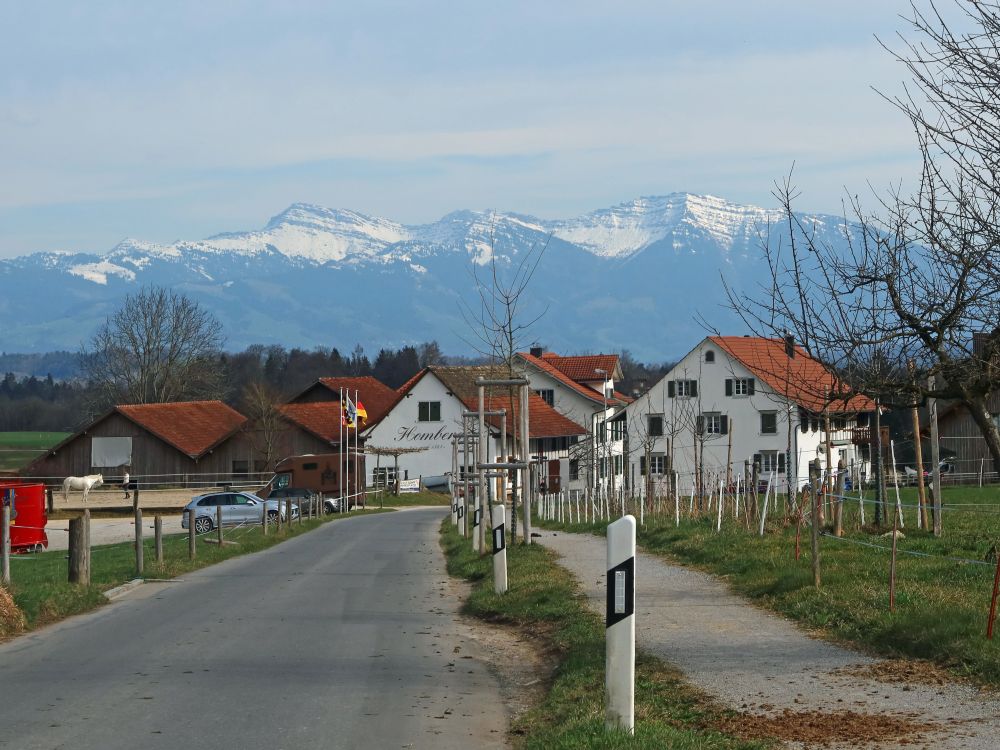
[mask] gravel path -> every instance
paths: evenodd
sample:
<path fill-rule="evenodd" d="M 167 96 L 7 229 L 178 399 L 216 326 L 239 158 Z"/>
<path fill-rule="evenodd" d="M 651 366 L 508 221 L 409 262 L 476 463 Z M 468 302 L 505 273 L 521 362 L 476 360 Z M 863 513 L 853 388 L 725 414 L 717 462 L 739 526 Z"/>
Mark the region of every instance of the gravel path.
<path fill-rule="evenodd" d="M 940 725 L 919 740 L 886 741 L 868 746 L 884 749 L 923 747 L 952 750 L 996 750 L 1000 745 L 1000 702 L 965 684 L 932 685 L 878 681 L 858 674 L 877 666 L 878 660 L 812 638 L 782 618 L 761 611 L 729 592 L 724 584 L 708 574 L 673 565 L 641 552 L 637 560 L 637 646 L 680 668 L 693 683 L 728 706 L 755 714 L 777 715 L 787 711 L 857 712 L 861 714 L 906 716 Z M 578 578 L 592 608 L 603 615 L 605 605 L 605 539 L 593 536 L 541 530 L 539 541 L 562 556 L 561 563 Z M 859 746 L 855 740 L 837 746 Z"/>

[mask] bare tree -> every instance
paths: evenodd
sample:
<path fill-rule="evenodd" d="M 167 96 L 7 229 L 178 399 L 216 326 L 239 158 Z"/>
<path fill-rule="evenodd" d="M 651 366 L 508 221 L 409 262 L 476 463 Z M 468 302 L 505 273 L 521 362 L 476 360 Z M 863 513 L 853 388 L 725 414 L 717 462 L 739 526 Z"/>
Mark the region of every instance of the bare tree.
<path fill-rule="evenodd" d="M 102 324 L 82 353 L 83 370 L 98 394 L 102 408 L 114 403 L 144 404 L 219 397 L 223 390 L 218 355 L 222 342 L 219 323 L 216 318 L 185 295 L 158 287 L 147 287 L 126 297 L 121 307 Z"/>
<path fill-rule="evenodd" d="M 279 457 L 277 452 L 280 439 L 283 432 L 283 421 L 278 407 L 282 400 L 279 393 L 271 387 L 259 381 L 254 381 L 247 385 L 242 394 L 241 405 L 243 412 L 250 421 L 249 439 L 256 459 L 259 455 L 267 471 L 272 471 Z"/>
<path fill-rule="evenodd" d="M 729 289 L 730 302 L 754 331 L 776 336 L 790 330 L 807 351 L 842 376 L 845 390 L 828 396 L 831 402 L 861 392 L 885 406 L 909 407 L 927 397 L 954 399 L 967 409 L 984 437 L 996 467 L 1000 471 L 1000 432 L 990 413 L 988 397 L 1000 387 L 1000 285 L 997 262 L 1000 245 L 1000 19 L 999 4 L 977 0 L 955 0 L 973 31 L 954 33 L 932 2 L 927 13 L 914 6 L 910 23 L 921 41 L 905 43 L 897 58 L 909 69 L 913 83 L 902 96 L 890 100 L 911 119 L 923 163 L 918 186 L 911 195 L 897 189 L 880 198 L 875 212 L 865 210 L 856 197 L 847 204 L 843 228 L 847 250 L 819 240 L 815 229 L 791 209 L 797 195 L 789 178 L 775 190 L 787 223 L 787 231 L 780 241 L 766 240 L 764 246 L 772 283 L 757 294 L 738 294 Z"/>

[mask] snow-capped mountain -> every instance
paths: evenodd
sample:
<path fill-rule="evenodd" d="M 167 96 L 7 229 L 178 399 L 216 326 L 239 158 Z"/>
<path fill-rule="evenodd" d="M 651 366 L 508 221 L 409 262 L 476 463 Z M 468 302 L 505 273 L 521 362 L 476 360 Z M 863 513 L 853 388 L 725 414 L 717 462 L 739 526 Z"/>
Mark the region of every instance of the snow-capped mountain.
<path fill-rule="evenodd" d="M 571 219 L 547 220 L 511 213 L 464 210 L 454 212 L 431 224 L 411 226 L 351 211 L 297 203 L 272 218 L 263 228 L 162 245 L 128 238 L 102 255 L 39 253 L 0 262 L 0 350 L 27 352 L 78 348 L 127 294 L 144 285 L 170 286 L 198 300 L 222 320 L 230 349 L 260 342 L 304 347 L 361 344 L 370 348 L 437 339 L 447 351 L 464 351 L 475 338 L 462 316 L 462 304 L 476 305 L 473 273 L 495 256 L 500 269 L 511 269 L 525 253 L 543 251 L 522 312 L 526 321 L 541 315 L 530 336 L 564 352 L 628 349 L 647 361 L 668 359 L 684 354 L 705 332 L 694 321 L 696 314 L 731 332 L 737 324 L 723 308 L 720 273 L 743 287 L 762 278 L 760 242 L 780 227 L 780 213 L 704 195 L 677 194 L 640 198 Z M 829 216 L 803 217 L 834 242 L 842 235 L 842 220 Z"/>

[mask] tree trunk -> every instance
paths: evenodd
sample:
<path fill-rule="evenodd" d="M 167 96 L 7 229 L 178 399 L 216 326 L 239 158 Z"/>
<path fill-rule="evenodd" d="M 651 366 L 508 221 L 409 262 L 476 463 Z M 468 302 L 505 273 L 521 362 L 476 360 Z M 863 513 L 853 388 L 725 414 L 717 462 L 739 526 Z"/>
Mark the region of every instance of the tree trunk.
<path fill-rule="evenodd" d="M 1000 471 L 1000 431 L 990 413 L 984 396 L 973 396 L 962 400 L 984 438 L 992 459 L 994 471 Z"/>

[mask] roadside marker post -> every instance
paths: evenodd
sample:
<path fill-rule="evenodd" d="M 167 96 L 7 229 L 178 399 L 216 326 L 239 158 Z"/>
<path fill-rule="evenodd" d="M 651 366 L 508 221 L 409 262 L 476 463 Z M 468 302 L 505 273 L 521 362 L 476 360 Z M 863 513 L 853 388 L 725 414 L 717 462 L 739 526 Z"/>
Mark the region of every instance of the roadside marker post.
<path fill-rule="evenodd" d="M 492 556 L 494 577 L 495 593 L 502 594 L 508 590 L 507 567 L 507 558 L 505 538 L 505 527 L 506 519 L 505 504 L 493 505 L 491 518 L 492 522 Z"/>
<path fill-rule="evenodd" d="M 464 537 L 466 536 L 466 532 L 465 509 L 464 505 L 460 504 L 457 509 L 458 527 L 459 534 Z"/>
<path fill-rule="evenodd" d="M 482 498 L 478 497 L 479 492 L 477 487 L 475 502 L 472 513 L 472 548 L 474 552 L 479 553 L 481 549 L 480 542 L 480 532 L 482 509 Z"/>
<path fill-rule="evenodd" d="M 606 626 L 606 729 L 620 730 L 630 735 L 634 733 L 635 653 L 635 587 L 636 521 L 633 515 L 626 515 L 607 527 L 607 591 Z"/>

